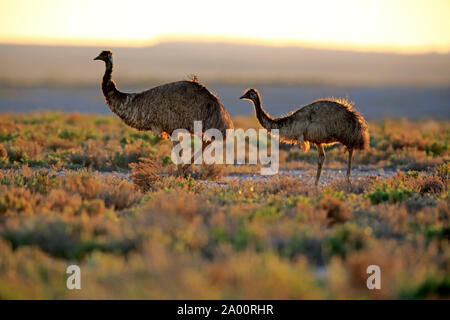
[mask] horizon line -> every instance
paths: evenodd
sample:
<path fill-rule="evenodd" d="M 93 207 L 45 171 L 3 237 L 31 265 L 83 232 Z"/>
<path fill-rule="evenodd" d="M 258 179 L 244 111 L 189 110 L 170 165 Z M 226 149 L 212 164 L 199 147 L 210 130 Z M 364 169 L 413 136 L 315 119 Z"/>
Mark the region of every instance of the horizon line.
<path fill-rule="evenodd" d="M 378 53 L 408 55 L 435 54 L 445 55 L 450 53 L 450 48 L 441 50 L 436 48 L 428 49 L 419 46 L 409 47 L 398 47 L 390 45 L 361 45 L 349 43 L 333 43 L 329 42 L 325 43 L 293 40 L 282 40 L 260 39 L 239 37 L 209 36 L 190 36 L 166 35 L 144 40 L 136 40 L 116 39 L 112 40 L 104 39 L 88 39 L 74 38 L 70 39 L 52 38 L 39 38 L 28 37 L 20 38 L 0 39 L 0 45 L 49 46 L 74 47 L 91 47 L 106 46 L 122 48 L 142 48 L 154 46 L 164 43 L 203 43 L 232 44 L 254 46 L 259 46 L 285 48 L 302 48 L 322 50 L 341 51 L 348 51 L 366 53 Z"/>

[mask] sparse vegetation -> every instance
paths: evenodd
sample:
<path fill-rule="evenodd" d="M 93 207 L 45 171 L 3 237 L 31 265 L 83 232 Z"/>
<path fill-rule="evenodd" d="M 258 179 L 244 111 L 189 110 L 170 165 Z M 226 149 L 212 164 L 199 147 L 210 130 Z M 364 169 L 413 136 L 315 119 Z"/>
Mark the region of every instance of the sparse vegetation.
<path fill-rule="evenodd" d="M 170 159 L 170 141 L 126 127 L 118 118 L 92 115 L 53 113 L 2 115 L 0 121 L 0 299 L 32 298 L 153 298 L 158 299 L 183 298 L 234 299 L 371 298 L 449 298 L 450 214 L 448 183 L 448 141 L 450 127 L 447 122 L 425 121 L 414 123 L 406 121 L 370 123 L 371 147 L 367 153 L 357 153 L 354 164 L 374 169 L 399 170 L 389 177 L 368 176 L 353 180 L 351 186 L 338 177 L 319 189 L 314 188 L 309 176 L 276 176 L 256 181 L 220 181 L 221 177 L 230 174 L 259 172 L 259 167 L 245 166 L 195 167 L 189 177 L 180 177 Z M 282 169 L 315 168 L 317 160 L 312 149 L 307 155 L 282 145 L 280 164 Z M 83 290 L 67 291 L 63 280 L 68 262 L 80 265 L 83 276 Z M 366 267 L 372 264 L 380 265 L 382 272 L 382 290 L 366 290 Z M 326 168 L 344 169 L 347 160 L 337 146 L 327 151 Z M 234 122 L 237 128 L 256 126 L 255 119 L 238 118 Z"/>

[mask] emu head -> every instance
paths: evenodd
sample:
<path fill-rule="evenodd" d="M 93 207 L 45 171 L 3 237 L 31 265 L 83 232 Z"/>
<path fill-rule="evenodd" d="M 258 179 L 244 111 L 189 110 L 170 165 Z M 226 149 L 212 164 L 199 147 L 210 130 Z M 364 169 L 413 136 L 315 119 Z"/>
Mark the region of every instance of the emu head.
<path fill-rule="evenodd" d="M 247 89 L 244 93 L 240 98 L 241 99 L 250 100 L 255 102 L 257 100 L 258 96 L 258 91 L 256 89 L 250 88 L 252 89 Z"/>
<path fill-rule="evenodd" d="M 111 51 L 109 50 L 105 50 L 101 52 L 94 60 L 100 60 L 105 62 L 106 63 L 110 62 L 112 65 L 113 61 L 113 55 Z"/>

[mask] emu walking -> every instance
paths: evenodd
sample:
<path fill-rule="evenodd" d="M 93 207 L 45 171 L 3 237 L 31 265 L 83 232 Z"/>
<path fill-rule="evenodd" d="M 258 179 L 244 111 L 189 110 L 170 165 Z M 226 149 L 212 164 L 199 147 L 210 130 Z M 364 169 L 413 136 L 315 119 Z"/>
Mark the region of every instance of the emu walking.
<path fill-rule="evenodd" d="M 354 150 L 363 150 L 367 148 L 369 143 L 369 135 L 367 125 L 364 119 L 359 112 L 352 108 L 352 105 L 343 100 L 325 99 L 316 101 L 293 112 L 286 116 L 278 118 L 272 118 L 263 110 L 259 93 L 256 89 L 247 89 L 239 99 L 246 99 L 253 102 L 258 120 L 262 126 L 269 131 L 272 129 L 278 129 L 282 141 L 293 144 L 298 144 L 305 153 L 309 150 L 309 143 L 316 144 L 319 156 L 318 163 L 318 167 L 315 182 L 316 186 L 319 181 L 323 164 L 325 158 L 324 145 L 334 144 L 339 142 L 346 146 L 349 153 L 348 159 L 347 180 L 350 182 L 352 155 Z"/>
<path fill-rule="evenodd" d="M 179 81 L 161 85 L 140 93 L 124 93 L 119 91 L 111 77 L 113 69 L 113 53 L 108 50 L 100 53 L 94 60 L 100 60 L 105 62 L 105 72 L 102 83 L 102 90 L 108 107 L 128 125 L 139 130 L 150 130 L 157 135 L 170 135 L 177 129 L 185 129 L 194 134 L 194 121 L 202 121 L 203 132 L 211 128 L 219 129 L 225 137 L 226 129 L 233 129 L 233 124 L 227 112 L 218 98 L 205 87 L 195 80 L 189 81 Z M 204 143 L 203 148 L 207 145 Z"/>

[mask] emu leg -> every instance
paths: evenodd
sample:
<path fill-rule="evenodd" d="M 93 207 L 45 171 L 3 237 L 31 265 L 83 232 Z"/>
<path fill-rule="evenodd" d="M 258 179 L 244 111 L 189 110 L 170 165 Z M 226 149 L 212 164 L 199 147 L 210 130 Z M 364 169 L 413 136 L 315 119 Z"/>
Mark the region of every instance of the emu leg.
<path fill-rule="evenodd" d="M 321 144 L 317 144 L 318 154 L 318 167 L 316 176 L 315 185 L 317 186 L 319 181 L 325 156 L 324 150 L 322 145 Z"/>
<path fill-rule="evenodd" d="M 347 180 L 350 184 L 350 178 L 352 163 L 352 157 L 353 151 L 354 150 L 350 149 L 347 151 L 349 152 L 348 159 L 347 177 Z"/>

